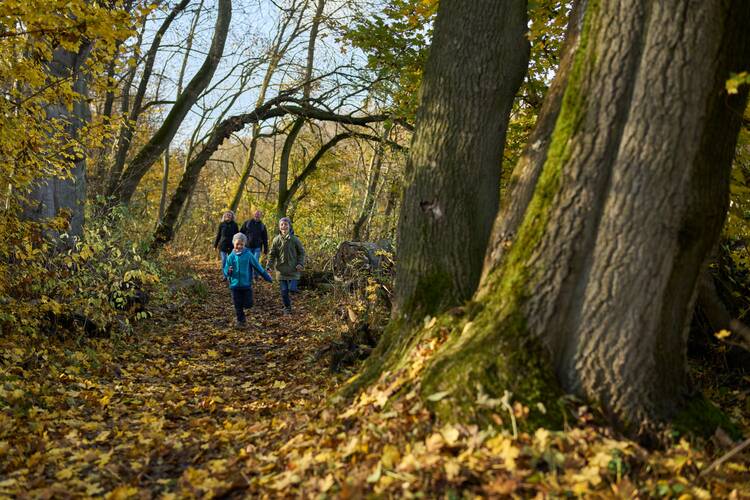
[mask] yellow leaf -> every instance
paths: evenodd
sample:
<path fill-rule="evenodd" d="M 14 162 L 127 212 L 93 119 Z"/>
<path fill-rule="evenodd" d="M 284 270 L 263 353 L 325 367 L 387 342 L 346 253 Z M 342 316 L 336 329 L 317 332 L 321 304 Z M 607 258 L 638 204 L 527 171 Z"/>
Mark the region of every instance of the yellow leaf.
<path fill-rule="evenodd" d="M 458 475 L 460 473 L 461 467 L 458 461 L 452 460 L 445 463 L 444 467 L 446 475 L 446 478 L 450 481 L 454 480 Z"/>
<path fill-rule="evenodd" d="M 103 491 L 101 487 L 98 483 L 92 483 L 86 485 L 86 494 L 90 496 L 94 496 L 99 494 Z"/>
<path fill-rule="evenodd" d="M 74 471 L 72 467 L 68 467 L 59 471 L 55 474 L 55 477 L 59 480 L 64 480 L 69 479 L 74 476 Z"/>
<path fill-rule="evenodd" d="M 487 441 L 487 446 L 493 454 L 503 458 L 505 467 L 510 471 L 514 471 L 516 467 L 515 459 L 520 455 L 520 451 L 517 447 L 513 445 L 512 441 L 508 436 L 499 435 Z"/>
<path fill-rule="evenodd" d="M 715 337 L 722 339 L 729 337 L 731 335 L 731 331 L 725 330 L 727 329 L 723 329 L 718 332 L 715 333 Z"/>
<path fill-rule="evenodd" d="M 383 466 L 389 469 L 393 469 L 399 461 L 401 457 L 400 451 L 396 446 L 389 444 L 384 446 L 382 454 L 381 459 Z"/>
<path fill-rule="evenodd" d="M 369 483 L 376 483 L 380 480 L 382 473 L 382 463 L 380 462 L 379 461 L 374 470 L 365 480 Z"/>
<path fill-rule="evenodd" d="M 458 439 L 460 434 L 458 429 L 451 425 L 447 425 L 440 431 L 446 443 L 450 446 L 454 445 Z"/>
<path fill-rule="evenodd" d="M 227 470 L 227 460 L 211 460 L 208 464 L 208 469 L 215 474 L 220 474 Z"/>
<path fill-rule="evenodd" d="M 105 467 L 109 462 L 114 452 L 113 450 L 110 451 L 102 454 L 97 462 L 97 467 L 101 468 Z"/>
<path fill-rule="evenodd" d="M 434 393 L 427 397 L 427 400 L 432 402 L 436 402 L 441 400 L 451 393 L 447 392 L 449 391 L 442 391 Z"/>
<path fill-rule="evenodd" d="M 436 432 L 429 436 L 425 441 L 426 448 L 431 452 L 435 452 L 439 450 L 443 447 L 444 443 L 444 438 L 440 433 Z"/>
<path fill-rule="evenodd" d="M 356 452 L 359 444 L 359 438 L 355 435 L 349 442 L 345 448 L 344 447 L 342 458 L 345 458 L 352 454 Z"/>
<path fill-rule="evenodd" d="M 324 493 L 328 491 L 334 484 L 334 480 L 333 475 L 329 473 L 325 478 L 320 480 L 319 485 L 319 487 L 320 491 Z"/>
<path fill-rule="evenodd" d="M 101 431 L 103 432 L 99 433 L 94 440 L 94 442 L 103 442 L 108 438 L 111 433 L 110 431 Z"/>
<path fill-rule="evenodd" d="M 108 500 L 126 500 L 139 494 L 139 489 L 135 487 L 129 486 L 119 486 L 104 497 Z"/>

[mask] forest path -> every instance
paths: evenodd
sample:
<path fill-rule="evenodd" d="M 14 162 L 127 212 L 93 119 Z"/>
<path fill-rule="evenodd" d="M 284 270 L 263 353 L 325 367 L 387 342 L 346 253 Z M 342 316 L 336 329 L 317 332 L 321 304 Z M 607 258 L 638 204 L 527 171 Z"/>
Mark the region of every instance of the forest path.
<path fill-rule="evenodd" d="M 435 421 L 409 382 L 417 377 L 445 334 L 439 325 L 425 326 L 435 332 L 414 348 L 407 363 L 358 395 L 353 404 L 330 406 L 326 403 L 344 378 L 333 375 L 316 355 L 336 334 L 334 296 L 304 290 L 294 297 L 294 315 L 282 316 L 277 284 L 260 283 L 246 329 L 233 328 L 233 310 L 226 285 L 220 281 L 217 262 L 189 261 L 183 267 L 196 269 L 207 291 L 176 307 L 153 308 L 154 317 L 140 323 L 133 334 L 122 340 L 62 339 L 42 335 L 0 338 L 0 497 L 141 499 L 156 498 L 362 498 L 370 496 L 389 498 L 557 497 L 636 498 L 747 498 L 748 463 L 741 453 L 704 478 L 698 475 L 716 457 L 682 439 L 664 451 L 647 450 L 599 425 L 587 407 L 578 407 L 576 424 L 559 432 L 542 429 L 513 437 L 508 431 Z M 516 401 L 512 415 L 519 420 L 529 410 Z M 508 409 L 497 412 L 498 420 L 512 414 Z M 435 393 L 427 398 L 440 399 L 446 394 Z"/>
<path fill-rule="evenodd" d="M 290 435 L 309 421 L 306 411 L 316 408 L 336 383 L 326 366 L 314 358 L 330 325 L 309 310 L 310 304 L 320 306 L 321 297 L 305 290 L 293 297 L 295 312 L 283 317 L 277 284 L 263 282 L 255 286 L 255 306 L 249 311 L 247 327 L 234 328 L 234 314 L 229 292 L 220 278 L 217 262 L 197 262 L 193 265 L 208 290 L 205 296 L 142 323 L 111 357 L 106 354 L 106 339 L 93 349 L 50 352 L 52 367 L 40 362 L 23 370 L 25 382 L 19 389 L 31 397 L 24 414 L 6 415 L 1 422 L 0 449 L 4 464 L 0 469 L 0 494 L 29 493 L 33 496 L 87 496 L 111 493 L 117 498 L 166 494 L 190 495 L 221 494 L 246 490 L 253 476 L 275 468 L 274 451 L 286 443 Z M 243 461 L 249 454 L 268 467 L 249 470 Z"/>

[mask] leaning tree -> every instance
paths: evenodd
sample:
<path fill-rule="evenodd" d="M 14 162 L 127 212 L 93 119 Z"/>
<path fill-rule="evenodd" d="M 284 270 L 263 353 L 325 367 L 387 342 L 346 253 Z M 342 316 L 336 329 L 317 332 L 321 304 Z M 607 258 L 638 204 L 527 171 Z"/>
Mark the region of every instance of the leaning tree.
<path fill-rule="evenodd" d="M 532 417 L 547 418 L 554 414 L 549 404 L 561 391 L 576 394 L 595 404 L 626 430 L 645 437 L 685 408 L 691 392 L 686 373 L 686 339 L 700 270 L 722 227 L 728 203 L 730 168 L 747 92 L 728 96 L 724 84 L 730 73 L 750 67 L 750 4 L 743 0 L 703 0 L 697 1 L 602 0 L 581 3 L 574 12 L 565 56 L 523 159 L 517 168 L 508 199 L 496 220 L 478 290 L 463 311 L 443 316 L 439 323 L 452 325 L 452 333 L 433 358 L 421 380 L 422 394 L 447 393 L 434 407 L 439 414 L 456 418 L 476 418 L 478 397 L 511 393 L 530 408 Z M 468 275 L 470 247 L 459 253 L 450 245 L 434 250 L 413 240 L 430 238 L 455 208 L 424 187 L 451 183 L 457 167 L 440 154 L 440 134 L 470 138 L 478 125 L 464 114 L 441 115 L 421 113 L 415 134 L 427 142 L 411 147 L 411 169 L 431 169 L 430 183 L 411 177 L 419 185 L 407 190 L 400 222 L 400 259 L 396 282 L 410 290 L 409 300 L 398 300 L 390 332 L 365 371 L 364 380 L 405 362 L 413 342 L 435 330 L 419 330 L 404 320 L 418 312 L 434 310 L 436 286 L 461 291 L 449 279 L 435 280 L 428 268 L 415 272 L 411 263 L 442 259 Z M 470 42 L 478 33 L 505 30 L 516 9 L 510 3 L 478 2 L 467 5 L 453 0 L 440 2 L 434 45 L 429 59 L 478 57 L 496 52 L 495 44 Z M 438 111 L 473 106 L 471 98 L 446 90 L 443 101 L 432 104 Z M 427 65 L 423 105 L 432 85 L 457 85 Z M 480 73 L 465 76 L 477 89 L 492 77 Z M 461 3 L 461 22 L 446 14 Z M 487 149 L 502 149 L 501 133 Z M 476 184 L 495 179 L 476 176 Z M 466 238 L 469 246 L 477 243 L 475 236 Z M 468 159 L 479 169 L 478 159 Z"/>

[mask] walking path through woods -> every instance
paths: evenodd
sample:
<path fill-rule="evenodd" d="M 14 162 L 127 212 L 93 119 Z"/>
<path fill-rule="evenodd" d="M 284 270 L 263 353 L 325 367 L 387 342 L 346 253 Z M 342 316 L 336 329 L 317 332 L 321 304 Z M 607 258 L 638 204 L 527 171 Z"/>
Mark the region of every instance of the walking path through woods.
<path fill-rule="evenodd" d="M 306 290 L 295 298 L 295 314 L 282 317 L 276 284 L 260 284 L 247 329 L 234 329 L 228 294 L 212 263 L 194 263 L 208 294 L 169 312 L 158 310 L 127 339 L 75 341 L 3 339 L 0 396 L 0 496 L 145 498 L 158 497 L 277 497 L 286 496 L 356 498 L 372 493 L 401 497 L 417 493 L 458 498 L 467 492 L 487 496 L 552 494 L 654 495 L 707 497 L 743 494 L 742 485 L 748 474 L 747 463 L 737 456 L 703 478 L 697 476 L 711 460 L 684 440 L 663 453 L 650 453 L 591 424 L 557 433 L 541 430 L 532 435 L 513 436 L 471 426 L 434 424 L 413 390 L 403 390 L 408 376 L 416 375 L 441 339 L 440 331 L 418 349 L 404 372 L 393 374 L 349 405 L 332 406 L 329 400 L 344 377 L 331 374 L 317 352 L 337 334 L 333 297 Z M 524 408 L 499 411 L 498 419 L 523 418 Z M 591 419 L 590 413 L 580 410 L 580 421 Z"/>

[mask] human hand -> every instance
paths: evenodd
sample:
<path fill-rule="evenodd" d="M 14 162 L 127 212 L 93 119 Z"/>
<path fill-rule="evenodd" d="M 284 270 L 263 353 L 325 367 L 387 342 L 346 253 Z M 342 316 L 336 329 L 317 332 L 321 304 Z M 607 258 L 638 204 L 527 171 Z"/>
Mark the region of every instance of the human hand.
<path fill-rule="evenodd" d="M 229 266 L 228 270 L 228 274 L 232 274 L 233 272 L 233 266 Z"/>

